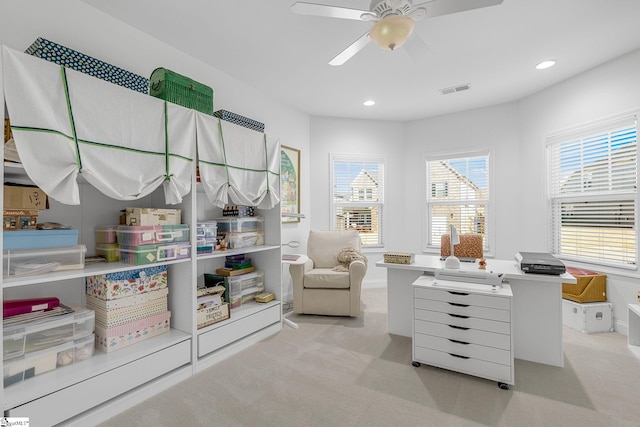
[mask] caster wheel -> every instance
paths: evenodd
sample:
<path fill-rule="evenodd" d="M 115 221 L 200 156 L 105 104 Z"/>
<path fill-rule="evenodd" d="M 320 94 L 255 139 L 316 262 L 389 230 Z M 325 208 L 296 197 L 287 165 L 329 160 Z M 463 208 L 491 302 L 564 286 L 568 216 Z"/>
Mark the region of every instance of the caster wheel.
<path fill-rule="evenodd" d="M 413 361 L 412 364 L 414 367 L 420 367 L 421 365 L 421 363 L 419 362 Z"/>
<path fill-rule="evenodd" d="M 505 383 L 499 382 L 498 385 L 499 388 L 503 390 L 509 390 L 509 385 Z"/>

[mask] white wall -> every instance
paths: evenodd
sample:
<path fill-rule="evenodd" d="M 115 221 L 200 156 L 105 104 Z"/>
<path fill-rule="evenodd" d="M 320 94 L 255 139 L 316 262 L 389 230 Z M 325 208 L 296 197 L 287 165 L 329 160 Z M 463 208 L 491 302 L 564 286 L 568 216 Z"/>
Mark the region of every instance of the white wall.
<path fill-rule="evenodd" d="M 311 122 L 311 168 L 308 173 L 313 176 L 310 187 L 312 198 L 310 202 L 311 220 L 311 229 L 329 229 L 331 222 L 330 202 L 331 198 L 330 187 L 330 154 L 352 154 L 356 153 L 386 158 L 386 175 L 385 202 L 383 217 L 383 227 L 385 231 L 385 249 L 365 252 L 368 259 L 368 270 L 363 287 L 385 286 L 386 282 L 386 269 L 375 267 L 375 262 L 379 261 L 386 250 L 401 250 L 405 245 L 405 238 L 403 226 L 399 221 L 402 217 L 403 207 L 403 195 L 401 190 L 404 184 L 403 173 L 403 148 L 405 144 L 405 127 L 401 122 L 359 120 L 319 117 L 312 117 Z"/>
<path fill-rule="evenodd" d="M 628 111 L 640 110 L 640 80 L 637 75 L 640 68 L 640 49 L 602 65 L 573 78 L 519 101 L 521 155 L 519 159 L 520 183 L 523 196 L 520 200 L 520 215 L 527 226 L 521 234 L 523 241 L 530 250 L 546 250 L 547 228 L 547 214 L 545 196 L 544 172 L 545 168 L 544 143 L 545 136 L 551 133 Z M 607 286 L 608 300 L 614 304 L 614 316 L 616 330 L 625 334 L 628 318 L 627 303 L 637 303 L 637 293 L 640 289 L 640 275 L 636 273 L 624 277 L 602 268 L 584 266 L 608 274 Z"/>
<path fill-rule="evenodd" d="M 412 252 L 420 253 L 425 245 L 425 222 L 426 212 L 424 204 L 425 196 L 425 158 L 427 154 L 464 152 L 490 149 L 490 165 L 493 183 L 490 201 L 492 209 L 487 227 L 494 230 L 496 238 L 489 243 L 491 253 L 485 255 L 503 259 L 511 259 L 519 249 L 517 240 L 508 238 L 517 234 L 521 224 L 513 214 L 514 203 L 519 197 L 518 164 L 513 160 L 519 158 L 518 127 L 517 109 L 515 103 L 502 105 L 431 118 L 407 123 L 407 138 L 404 153 L 404 205 L 402 221 L 405 225 L 406 246 Z"/>
<path fill-rule="evenodd" d="M 265 132 L 269 135 L 280 139 L 281 144 L 300 149 L 302 153 L 301 166 L 303 171 L 309 171 L 309 116 L 275 100 L 213 67 L 207 65 L 105 14 L 78 0 L 3 0 L 0 4 L 0 43 L 23 52 L 39 36 L 148 78 L 156 67 L 165 67 L 214 88 L 214 109 L 229 110 L 265 123 Z M 282 241 L 299 240 L 308 234 L 308 222 L 303 221 L 298 224 L 284 224 L 282 230 Z M 302 174 L 301 208 L 303 212 L 308 210 L 310 195 L 308 190 L 310 174 Z M 215 51 L 216 43 L 210 43 L 211 49 Z"/>

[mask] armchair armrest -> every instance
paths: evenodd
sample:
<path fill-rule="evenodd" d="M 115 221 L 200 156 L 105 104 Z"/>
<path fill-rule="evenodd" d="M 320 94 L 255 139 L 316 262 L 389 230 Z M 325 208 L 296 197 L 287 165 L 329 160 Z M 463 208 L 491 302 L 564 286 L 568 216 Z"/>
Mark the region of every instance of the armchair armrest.
<path fill-rule="evenodd" d="M 366 264 L 361 260 L 355 260 L 350 263 L 349 267 L 350 281 L 352 289 L 355 286 L 360 287 L 367 270 Z"/>

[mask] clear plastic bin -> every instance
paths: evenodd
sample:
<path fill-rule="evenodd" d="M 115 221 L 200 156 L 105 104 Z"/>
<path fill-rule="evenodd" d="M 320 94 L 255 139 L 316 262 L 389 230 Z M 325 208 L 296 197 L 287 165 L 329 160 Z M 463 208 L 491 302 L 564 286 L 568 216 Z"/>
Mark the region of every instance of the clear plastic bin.
<path fill-rule="evenodd" d="M 256 216 L 254 217 L 225 217 L 216 219 L 218 231 L 223 232 L 240 233 L 260 231 L 264 231 L 264 217 Z"/>
<path fill-rule="evenodd" d="M 51 371 L 57 368 L 81 361 L 92 357 L 95 351 L 95 336 L 92 334 L 78 340 L 65 343 L 9 360 L 4 361 L 3 366 L 3 372 L 4 386 L 6 387 L 43 373 Z"/>
<path fill-rule="evenodd" d="M 85 245 L 36 249 L 21 249 L 4 251 L 3 274 L 5 277 L 12 276 L 22 276 L 42 274 L 54 271 L 76 269 L 83 269 L 85 257 L 86 249 Z"/>
<path fill-rule="evenodd" d="M 185 224 L 179 224 L 175 225 L 160 225 L 161 229 L 156 232 L 156 243 L 163 243 L 184 242 L 189 241 L 189 226 Z"/>
<path fill-rule="evenodd" d="M 96 244 L 96 255 L 105 258 L 107 262 L 116 262 L 120 260 L 119 251 L 119 245 L 116 243 L 105 243 L 101 244 Z"/>
<path fill-rule="evenodd" d="M 189 258 L 190 254 L 190 244 L 187 242 L 178 242 L 171 244 L 146 245 L 138 246 L 120 246 L 120 260 L 125 263 L 137 265 L 143 265 L 172 260 L 183 259 Z"/>
<path fill-rule="evenodd" d="M 157 243 L 156 234 L 162 230 L 161 226 L 152 225 L 148 226 L 131 226 L 121 225 L 117 227 L 117 241 L 122 246 L 136 246 L 153 244 Z"/>
<path fill-rule="evenodd" d="M 95 227 L 95 240 L 96 244 L 110 244 L 117 243 L 117 225 L 103 225 Z"/>
<path fill-rule="evenodd" d="M 254 232 L 232 233 L 233 232 L 226 233 L 224 238 L 226 241 L 230 249 L 243 248 L 264 245 L 264 232 Z"/>
<path fill-rule="evenodd" d="M 198 239 L 211 239 L 211 238 L 215 239 L 217 235 L 217 221 L 210 220 L 206 221 L 201 221 L 197 223 L 196 235 Z"/>
<path fill-rule="evenodd" d="M 85 309 L 79 309 L 75 312 L 41 319 L 24 324 L 14 325 L 8 325 L 3 328 L 3 359 L 6 360 L 67 342 L 79 339 L 93 333 L 95 325 L 95 314 L 93 310 Z"/>

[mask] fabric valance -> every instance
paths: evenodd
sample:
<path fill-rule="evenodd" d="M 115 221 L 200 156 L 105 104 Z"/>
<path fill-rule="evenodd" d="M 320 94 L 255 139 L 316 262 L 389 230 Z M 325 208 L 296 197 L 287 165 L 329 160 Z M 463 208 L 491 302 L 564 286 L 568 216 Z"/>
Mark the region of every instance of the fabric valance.
<path fill-rule="evenodd" d="M 79 204 L 78 174 L 108 197 L 121 200 L 131 200 L 145 197 L 163 184 L 167 204 L 177 204 L 191 190 L 193 163 L 196 151 L 194 111 L 101 80 L 2 46 L 3 77 L 5 100 L 11 121 L 16 147 L 24 167 L 31 180 L 51 197 L 65 204 Z"/>
<path fill-rule="evenodd" d="M 269 138 L 266 134 L 200 113 L 196 113 L 198 156 L 198 165 L 202 184 L 209 201 L 216 206 L 222 207 L 226 204 L 235 204 L 253 206 L 268 210 L 279 203 L 280 186 L 279 171 L 280 167 L 279 141 Z"/>

